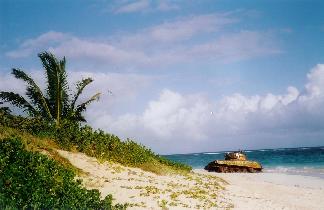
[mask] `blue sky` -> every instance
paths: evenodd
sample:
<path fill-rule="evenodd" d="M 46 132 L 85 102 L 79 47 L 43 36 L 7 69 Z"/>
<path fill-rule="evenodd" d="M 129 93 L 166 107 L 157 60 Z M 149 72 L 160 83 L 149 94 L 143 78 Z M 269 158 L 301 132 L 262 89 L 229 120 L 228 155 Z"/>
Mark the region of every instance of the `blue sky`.
<path fill-rule="evenodd" d="M 104 94 L 100 102 L 92 106 L 87 115 L 90 124 L 121 136 L 134 138 L 161 153 L 177 153 L 246 148 L 255 148 L 323 145 L 324 127 L 321 120 L 322 88 L 324 93 L 324 67 L 320 65 L 324 60 L 324 1 L 281 0 L 263 1 L 199 0 L 160 0 L 80 1 L 0 0 L 0 88 L 17 91 L 23 93 L 23 85 L 10 78 L 11 67 L 21 67 L 34 76 L 42 83 L 41 66 L 36 54 L 45 50 L 53 52 L 59 57 L 66 56 L 72 83 L 85 76 L 94 76 L 95 82 L 87 94 L 99 90 L 105 93 L 111 90 L 114 95 Z"/>

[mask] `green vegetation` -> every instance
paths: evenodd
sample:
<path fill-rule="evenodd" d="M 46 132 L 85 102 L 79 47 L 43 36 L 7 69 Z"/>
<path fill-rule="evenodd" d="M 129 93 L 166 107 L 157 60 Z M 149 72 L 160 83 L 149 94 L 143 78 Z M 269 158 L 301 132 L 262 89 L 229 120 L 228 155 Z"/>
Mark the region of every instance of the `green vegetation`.
<path fill-rule="evenodd" d="M 129 139 L 123 141 L 118 137 L 114 135 L 106 133 L 100 130 L 94 130 L 88 126 L 81 126 L 80 124 L 68 121 L 62 121 L 59 128 L 54 125 L 48 124 L 44 121 L 38 118 L 27 118 L 11 115 L 0 111 L 0 126 L 14 128 L 20 131 L 23 131 L 39 137 L 50 139 L 56 143 L 61 149 L 79 151 L 103 161 L 105 160 L 119 163 L 123 165 L 137 167 L 141 168 L 145 170 L 154 172 L 158 174 L 186 172 L 190 171 L 192 167 L 179 163 L 173 162 L 152 152 L 151 150 Z"/>
<path fill-rule="evenodd" d="M 168 209 L 167 206 L 168 202 L 166 200 L 162 199 L 161 201 L 158 201 L 158 205 L 160 206 L 162 210 L 167 210 Z"/>
<path fill-rule="evenodd" d="M 63 123 L 62 127 L 58 128 L 54 125 L 47 124 L 38 118 L 26 118 L 12 115 L 8 112 L 0 111 L 0 208 L 8 207 L 21 209 L 26 207 L 40 209 L 56 208 L 97 209 L 109 209 L 111 204 L 111 196 L 106 197 L 105 199 L 100 201 L 100 193 L 94 190 L 88 191 L 82 188 L 79 181 L 73 181 L 75 174 L 83 172 L 75 168 L 65 159 L 58 155 L 57 149 L 80 151 L 104 161 L 105 160 L 116 162 L 131 166 L 137 167 L 160 174 L 171 173 L 186 173 L 192 169 L 188 166 L 170 161 L 155 154 L 150 150 L 130 140 L 122 141 L 116 136 L 99 131 L 94 131 L 89 127 L 76 124 Z M 120 204 L 110 208 L 122 209 L 127 207 Z M 14 184 L 6 186 L 7 180 Z M 48 154 L 47 156 L 40 154 L 40 152 Z M 78 198 L 84 201 L 79 203 Z"/>
<path fill-rule="evenodd" d="M 115 206 L 112 205 L 112 199 L 111 195 L 107 196 L 101 201 L 99 190 L 88 190 L 82 187 L 80 180 L 74 180 L 75 175 L 74 171 L 64 167 L 58 162 L 47 157 L 37 152 L 27 151 L 21 140 L 17 138 L 8 138 L 0 141 L 0 208 L 35 209 L 124 209 L 127 207 L 119 204 Z"/>

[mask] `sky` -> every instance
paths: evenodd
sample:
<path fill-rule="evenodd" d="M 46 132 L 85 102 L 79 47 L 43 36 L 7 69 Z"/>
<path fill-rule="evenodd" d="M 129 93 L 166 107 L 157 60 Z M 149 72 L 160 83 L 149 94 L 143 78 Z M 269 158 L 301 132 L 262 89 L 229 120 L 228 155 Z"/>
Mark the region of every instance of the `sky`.
<path fill-rule="evenodd" d="M 41 64 L 37 54 L 46 50 L 61 58 L 66 57 L 71 91 L 73 92 L 76 82 L 86 77 L 91 77 L 95 80 L 85 91 L 81 101 L 97 92 L 102 92 L 101 99 L 89 107 L 85 115 L 88 122 L 91 126 L 117 135 L 124 139 L 131 138 L 161 154 L 187 153 L 244 149 L 256 149 L 286 147 L 324 146 L 324 1 L 316 0 L 164 0 L 16 0 L 0 0 L 0 90 L 14 91 L 24 95 L 25 87 L 10 74 L 12 68 L 20 68 L 32 75 L 41 87 L 45 86 L 44 77 Z"/>

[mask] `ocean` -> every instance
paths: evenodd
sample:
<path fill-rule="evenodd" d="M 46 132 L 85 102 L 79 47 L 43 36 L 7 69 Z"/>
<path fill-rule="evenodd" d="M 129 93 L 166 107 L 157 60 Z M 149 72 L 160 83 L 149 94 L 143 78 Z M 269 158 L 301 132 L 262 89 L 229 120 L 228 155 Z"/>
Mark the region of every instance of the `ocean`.
<path fill-rule="evenodd" d="M 324 146 L 322 147 L 312 147 L 290 148 L 269 149 L 253 150 L 246 150 L 244 151 L 247 156 L 249 160 L 254 160 L 260 162 L 264 168 L 263 172 L 276 173 L 282 173 L 298 175 L 302 175 L 319 177 L 324 179 Z M 187 154 L 183 154 L 165 155 L 166 158 L 179 162 L 187 164 L 191 166 L 195 169 L 203 169 L 205 165 L 214 160 L 219 159 L 224 159 L 224 155 L 227 151 L 221 152 L 210 152 Z"/>

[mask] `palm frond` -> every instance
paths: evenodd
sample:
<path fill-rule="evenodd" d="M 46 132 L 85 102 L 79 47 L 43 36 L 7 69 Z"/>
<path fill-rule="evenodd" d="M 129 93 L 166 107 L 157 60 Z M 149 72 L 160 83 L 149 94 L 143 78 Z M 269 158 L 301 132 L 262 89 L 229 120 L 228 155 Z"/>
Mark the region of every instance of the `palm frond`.
<path fill-rule="evenodd" d="M 43 52 L 38 55 L 45 69 L 47 80 L 47 90 L 48 100 L 51 107 L 52 113 L 59 125 L 60 118 L 64 114 L 63 110 L 68 107 L 69 98 L 68 97 L 68 90 L 67 75 L 65 69 L 65 65 L 66 61 L 64 57 L 61 61 L 57 60 L 53 54 L 47 52 Z"/>
<path fill-rule="evenodd" d="M 101 93 L 96 93 L 98 94 L 93 95 L 90 99 L 85 102 L 84 102 L 77 106 L 77 107 L 74 113 L 74 116 L 81 121 L 84 121 L 85 123 L 85 119 L 82 117 L 82 114 L 86 109 L 88 105 L 95 101 L 98 101 L 100 98 Z M 84 119 L 84 120 L 82 120 L 80 119 Z"/>
<path fill-rule="evenodd" d="M 62 115 L 67 114 L 69 107 L 70 103 L 69 94 L 68 95 L 69 88 L 67 78 L 67 74 L 65 68 L 66 63 L 66 59 L 64 56 L 63 59 L 59 61 L 60 71 L 60 78 L 62 90 L 62 105 L 63 103 L 62 111 Z"/>
<path fill-rule="evenodd" d="M 24 81 L 28 84 L 26 90 L 26 94 L 33 104 L 38 107 L 39 111 L 41 112 L 43 117 L 50 118 L 48 119 L 52 118 L 50 110 L 47 101 L 46 103 L 46 99 L 43 94 L 39 87 L 30 76 L 29 76 L 23 71 L 19 69 L 15 69 L 15 67 L 12 71 L 12 74 L 18 79 L 20 79 Z"/>
<path fill-rule="evenodd" d="M 75 104 L 79 97 L 82 93 L 85 87 L 94 81 L 93 80 L 93 79 L 89 77 L 90 78 L 83 79 L 76 84 L 77 91 L 74 96 L 71 104 L 71 110 L 74 110 L 75 108 Z"/>
<path fill-rule="evenodd" d="M 13 105 L 23 109 L 24 111 L 33 116 L 37 116 L 40 114 L 29 102 L 25 100 L 26 99 L 18 94 L 11 92 L 7 92 L 3 91 L 1 92 L 0 93 L 0 99 L 1 99 L 5 102 L 11 103 Z"/>

